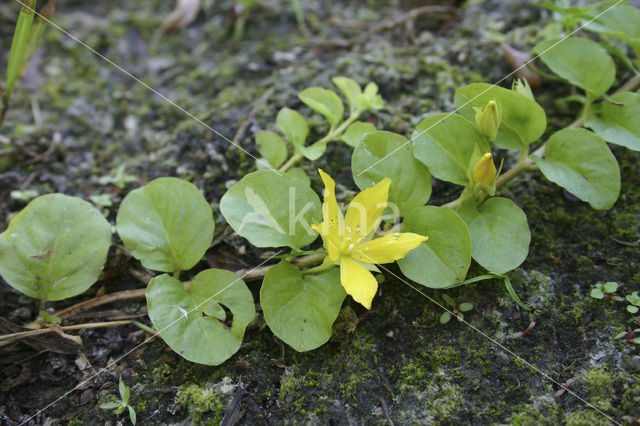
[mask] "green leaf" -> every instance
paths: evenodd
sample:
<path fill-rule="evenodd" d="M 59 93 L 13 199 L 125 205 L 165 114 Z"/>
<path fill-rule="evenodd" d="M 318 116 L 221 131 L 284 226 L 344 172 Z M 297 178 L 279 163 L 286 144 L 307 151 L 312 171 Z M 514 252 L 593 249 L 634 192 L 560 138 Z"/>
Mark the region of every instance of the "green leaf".
<path fill-rule="evenodd" d="M 587 119 L 585 125 L 590 128 L 598 135 L 607 141 L 636 151 L 640 151 L 640 114 L 640 94 L 625 92 L 612 96 L 612 100 L 624 105 L 618 105 L 608 102 L 598 105 L 592 106 Z"/>
<path fill-rule="evenodd" d="M 628 312 L 634 314 L 638 312 L 639 310 L 639 308 L 635 306 L 631 305 L 627 305 L 626 309 L 627 309 Z"/>
<path fill-rule="evenodd" d="M 350 112 L 354 112 L 357 108 L 357 103 L 358 97 L 362 94 L 362 90 L 359 84 L 353 80 L 345 77 L 338 76 L 331 79 L 335 85 L 343 94 L 349 105 Z"/>
<path fill-rule="evenodd" d="M 296 148 L 300 147 L 304 147 L 309 130 L 307 121 L 305 120 L 303 116 L 296 111 L 288 108 L 282 108 L 279 112 L 276 118 L 276 122 L 277 126 L 280 130 Z"/>
<path fill-rule="evenodd" d="M 606 282 L 605 284 L 604 282 L 603 288 L 606 293 L 613 293 L 617 290 L 618 286 L 618 283 L 616 282 Z"/>
<path fill-rule="evenodd" d="M 631 294 L 626 296 L 626 300 L 630 303 L 636 306 L 640 306 L 640 298 L 637 291 L 636 291 Z"/>
<path fill-rule="evenodd" d="M 469 185 L 468 169 L 474 165 L 484 153 L 490 152 L 490 148 L 484 137 L 478 132 L 473 124 L 462 116 L 455 114 L 444 113 L 430 116 L 421 122 L 413 133 L 412 139 L 414 146 L 414 156 L 429 168 L 432 175 L 439 179 L 464 186 Z"/>
<path fill-rule="evenodd" d="M 389 201 L 397 206 L 401 213 L 414 207 L 420 207 L 427 203 L 431 194 L 431 177 L 426 167 L 414 158 L 412 145 L 405 137 L 389 132 L 378 131 L 367 134 L 353 152 L 351 163 L 353 178 L 357 186 L 362 190 L 373 186 L 386 177 L 390 178 L 392 182 L 389 191 Z"/>
<path fill-rule="evenodd" d="M 286 246 L 298 248 L 308 245 L 317 238 L 317 233 L 310 228 L 310 224 L 321 223 L 321 205 L 317 194 L 304 182 L 298 178 L 280 174 L 270 170 L 262 170 L 248 174 L 241 180 L 230 188 L 220 201 L 220 210 L 231 227 L 241 236 L 257 247 L 275 247 Z"/>
<path fill-rule="evenodd" d="M 497 147 L 505 149 L 519 149 L 526 148 L 531 143 L 538 140 L 543 134 L 546 128 L 546 115 L 542 107 L 533 100 L 514 91 L 486 83 L 475 83 L 456 89 L 454 103 L 460 114 L 472 122 L 475 122 L 475 108 L 484 108 L 489 101 L 495 101 L 501 114 L 501 128 L 494 143 Z"/>
<path fill-rule="evenodd" d="M 508 277 L 505 276 L 503 277 L 504 281 L 505 287 L 508 293 L 512 299 L 513 300 L 521 307 L 526 310 L 530 310 L 529 309 L 521 300 L 513 288 L 511 282 Z"/>
<path fill-rule="evenodd" d="M 245 283 L 232 272 L 216 269 L 209 269 L 196 274 L 187 290 L 180 281 L 166 274 L 155 277 L 150 282 L 146 291 L 147 304 L 149 316 L 155 328 L 166 343 L 177 353 L 189 361 L 207 365 L 218 365 L 232 356 L 240 347 L 246 327 L 254 318 L 255 312 L 253 297 Z M 224 308 L 232 313 L 228 316 Z"/>
<path fill-rule="evenodd" d="M 598 288 L 595 288 L 591 290 L 590 295 L 593 298 L 598 299 L 602 299 L 604 298 L 604 294 L 602 290 Z"/>
<path fill-rule="evenodd" d="M 612 59 L 605 49 L 592 40 L 579 37 L 572 37 L 567 39 L 547 40 L 537 45 L 533 50 L 548 67 L 556 74 L 572 84 L 581 88 L 586 91 L 589 99 L 594 100 L 605 94 L 615 81 L 615 66 Z"/>
<path fill-rule="evenodd" d="M 149 269 L 166 272 L 172 272 L 176 270 L 189 270 L 201 259 L 211 243 L 215 226 L 211 207 L 194 185 L 186 181 L 170 177 L 156 179 L 144 186 L 129 193 L 121 203 L 116 220 L 117 231 L 124 244 L 141 263 Z"/>
<path fill-rule="evenodd" d="M 445 324 L 449 322 L 451 318 L 451 314 L 448 312 L 443 312 L 439 318 L 439 321 L 441 324 Z"/>
<path fill-rule="evenodd" d="M 292 144 L 296 150 L 300 152 L 306 158 L 313 161 L 319 158 L 326 151 L 326 142 L 317 142 L 308 147 L 305 146 L 306 140 L 309 130 L 308 124 L 304 117 L 294 110 L 287 108 L 283 108 L 279 112 L 276 118 L 276 122 L 278 127 L 285 135 Z"/>
<path fill-rule="evenodd" d="M 365 134 L 376 131 L 376 127 L 372 124 L 367 122 L 355 121 L 346 130 L 340 139 L 344 142 L 353 147 L 357 147 L 361 141 Z"/>
<path fill-rule="evenodd" d="M 102 409 L 112 409 L 119 408 L 121 407 L 121 403 L 115 402 L 108 402 L 110 403 L 105 403 L 100 405 L 99 407 Z"/>
<path fill-rule="evenodd" d="M 55 301 L 81 294 L 97 281 L 104 266 L 108 250 L 111 244 L 111 227 L 99 211 L 89 203 L 79 198 L 58 194 L 49 194 L 35 198 L 11 220 L 6 230 L 0 236 L 0 274 L 9 285 L 28 296 L 45 301 Z"/>
<path fill-rule="evenodd" d="M 33 11 L 36 7 L 36 0 L 26 0 L 20 11 L 14 32 L 11 44 L 7 68 L 7 73 L 4 93 L 8 98 L 11 94 L 23 64 L 34 18 L 34 13 Z"/>
<path fill-rule="evenodd" d="M 126 384 L 121 380 L 120 379 L 119 386 L 119 391 L 121 398 L 122 403 L 126 405 L 128 403 L 130 395 L 130 388 L 126 386 Z"/>
<path fill-rule="evenodd" d="M 428 240 L 409 252 L 407 256 L 397 261 L 404 275 L 416 282 L 431 288 L 444 288 L 463 281 L 469 268 L 471 260 L 471 240 L 469 232 L 465 224 L 455 211 L 445 207 L 425 206 L 408 211 L 404 219 L 404 231 L 428 236 Z"/>
<path fill-rule="evenodd" d="M 358 96 L 356 101 L 358 109 L 361 112 L 370 109 L 375 110 L 380 110 L 383 106 L 383 102 L 382 97 L 378 94 L 379 86 L 374 82 L 370 82 L 366 85 L 362 94 Z"/>
<path fill-rule="evenodd" d="M 597 32 L 618 37 L 624 40 L 629 41 L 640 38 L 640 10 L 633 5 L 624 3 L 620 4 L 615 4 L 615 7 L 611 7 L 611 2 L 602 2 L 593 6 L 590 12 L 595 16 L 600 15 L 596 21 L 590 22 L 585 26 L 586 29 Z"/>
<path fill-rule="evenodd" d="M 318 87 L 313 87 L 303 90 L 298 96 L 301 101 L 314 110 L 327 118 L 332 127 L 334 127 L 343 119 L 344 111 L 344 107 L 342 102 L 336 93 L 330 90 Z"/>
<path fill-rule="evenodd" d="M 130 406 L 128 406 L 129 416 L 131 421 L 133 425 L 135 425 L 137 419 L 135 410 Z"/>
<path fill-rule="evenodd" d="M 276 133 L 267 131 L 259 131 L 256 136 L 256 142 L 258 145 L 260 154 L 269 162 L 272 167 L 276 168 L 280 167 L 287 157 L 287 149 L 285 141 L 279 136 Z"/>
<path fill-rule="evenodd" d="M 461 303 L 458 307 L 461 312 L 467 312 L 473 309 L 473 304 L 471 303 Z"/>
<path fill-rule="evenodd" d="M 549 139 L 546 145 L 545 159 L 536 156 L 532 157 L 546 178 L 564 188 L 575 196 L 588 203 L 595 209 L 607 209 L 613 206 L 618 197 L 620 190 L 620 173 L 617 161 L 607 145 L 600 137 L 585 129 L 574 129 L 568 128 L 553 134 Z"/>
<path fill-rule="evenodd" d="M 260 293 L 260 302 L 263 309 L 265 321 L 275 335 L 299 352 L 312 350 L 324 344 L 330 339 L 332 332 L 332 325 L 337 317 L 346 294 L 340 282 L 340 275 L 338 267 L 319 274 L 311 274 L 303 275 L 300 270 L 289 262 L 284 261 L 268 270 L 264 279 Z"/>
<path fill-rule="evenodd" d="M 526 217 L 523 211 L 509 199 L 497 197 L 488 199 L 481 207 L 477 208 L 473 199 L 469 199 L 460 206 L 458 213 L 467 225 L 471 236 L 472 256 L 481 266 L 494 273 L 502 274 L 519 266 L 527 258 L 531 236 Z"/>
<path fill-rule="evenodd" d="M 284 173 L 288 176 L 293 177 L 298 179 L 305 183 L 306 186 L 310 186 L 311 181 L 309 177 L 305 171 L 301 168 L 297 167 L 289 169 L 287 172 Z"/>

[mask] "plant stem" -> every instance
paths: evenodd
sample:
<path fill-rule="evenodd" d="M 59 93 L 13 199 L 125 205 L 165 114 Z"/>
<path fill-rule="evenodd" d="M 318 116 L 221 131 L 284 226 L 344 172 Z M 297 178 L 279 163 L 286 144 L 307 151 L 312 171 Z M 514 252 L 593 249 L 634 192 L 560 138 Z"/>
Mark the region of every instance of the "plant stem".
<path fill-rule="evenodd" d="M 330 131 L 326 136 L 315 142 L 316 143 L 328 143 L 334 141 L 339 138 L 342 134 L 359 116 L 361 112 L 355 111 L 350 114 L 350 116 L 340 126 L 335 129 L 330 130 Z M 295 151 L 291 157 L 282 165 L 278 171 L 284 173 L 304 158 L 304 156 L 299 151 Z"/>
<path fill-rule="evenodd" d="M 324 272 L 334 267 L 336 263 L 330 262 L 323 262 L 323 263 L 317 266 L 308 269 L 302 270 L 302 274 L 314 274 Z"/>
<path fill-rule="evenodd" d="M 88 310 L 92 308 L 119 301 L 144 298 L 145 294 L 145 290 L 143 287 L 142 289 L 128 290 L 118 292 L 104 295 L 82 302 L 54 313 L 53 315 L 63 319 L 68 318 L 78 313 Z"/>
<path fill-rule="evenodd" d="M 295 151 L 293 155 L 287 160 L 287 162 L 282 165 L 279 170 L 280 172 L 284 173 L 304 158 L 304 157 L 299 151 Z"/>
<path fill-rule="evenodd" d="M 142 323 L 136 321 L 132 323 L 134 324 L 134 325 L 150 334 L 155 335 L 159 334 L 158 333 L 157 331 L 150 327 Z"/>
<path fill-rule="evenodd" d="M 0 342 L 11 341 L 33 336 L 37 335 L 50 333 L 59 331 L 57 329 L 64 331 L 69 331 L 85 329 L 90 329 L 112 327 L 133 324 L 134 322 L 130 320 L 123 320 L 119 321 L 116 321 L 80 324 L 67 326 L 62 326 L 55 328 L 46 328 L 21 332 L 0 335 Z"/>

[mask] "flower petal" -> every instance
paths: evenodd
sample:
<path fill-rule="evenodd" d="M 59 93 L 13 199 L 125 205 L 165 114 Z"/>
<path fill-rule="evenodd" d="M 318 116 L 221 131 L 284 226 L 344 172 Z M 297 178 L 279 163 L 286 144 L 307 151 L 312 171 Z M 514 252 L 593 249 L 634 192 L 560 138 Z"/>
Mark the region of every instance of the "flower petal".
<path fill-rule="evenodd" d="M 327 174 L 323 170 L 319 169 L 319 173 L 325 186 L 324 195 L 324 202 L 322 208 L 324 222 L 318 225 L 312 225 L 313 229 L 320 233 L 323 238 L 324 244 L 328 251 L 329 257 L 332 261 L 337 261 L 339 257 L 339 249 L 342 239 L 342 217 L 335 195 L 335 181 Z"/>
<path fill-rule="evenodd" d="M 392 233 L 380 238 L 369 241 L 359 245 L 351 252 L 350 256 L 361 262 L 378 264 L 391 263 L 406 256 L 412 250 L 428 239 L 428 237 L 412 233 Z"/>
<path fill-rule="evenodd" d="M 385 178 L 373 187 L 364 190 L 355 196 L 346 211 L 344 224 L 345 230 L 344 239 L 352 244 L 357 244 L 374 230 L 380 224 L 380 218 L 387 205 L 388 193 L 391 182 L 390 178 Z"/>
<path fill-rule="evenodd" d="M 348 256 L 342 256 L 340 264 L 340 274 L 341 284 L 349 295 L 357 302 L 361 304 L 368 309 L 370 309 L 372 300 L 377 291 L 378 284 L 374 276 L 363 266 Z"/>

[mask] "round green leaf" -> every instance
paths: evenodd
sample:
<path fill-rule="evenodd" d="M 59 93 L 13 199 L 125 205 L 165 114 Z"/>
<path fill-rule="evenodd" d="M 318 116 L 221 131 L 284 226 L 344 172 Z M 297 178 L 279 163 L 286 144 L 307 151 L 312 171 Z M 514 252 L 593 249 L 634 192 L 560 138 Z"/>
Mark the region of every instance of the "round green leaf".
<path fill-rule="evenodd" d="M 422 206 L 428 202 L 431 194 L 431 177 L 426 167 L 414 158 L 412 145 L 405 137 L 389 132 L 377 131 L 367 134 L 353 152 L 351 164 L 354 181 L 361 190 L 371 187 L 386 177 L 390 178 L 392 182 L 389 191 L 389 201 L 398 207 L 401 214 L 410 208 Z"/>
<path fill-rule="evenodd" d="M 607 209 L 613 206 L 619 195 L 621 183 L 619 166 L 616 159 L 605 142 L 600 137 L 585 129 L 574 129 L 568 128 L 560 131 L 551 136 L 547 142 L 545 158 L 532 157 L 546 178 L 564 188 L 575 196 L 588 203 L 595 209 Z"/>
<path fill-rule="evenodd" d="M 310 224 L 321 222 L 321 204 L 317 195 L 302 179 L 281 174 L 271 170 L 262 170 L 249 174 L 230 188 L 220 201 L 220 211 L 234 231 L 257 247 L 276 247 L 285 246 L 300 248 L 314 241 L 318 234 L 311 229 Z"/>
<path fill-rule="evenodd" d="M 299 269 L 288 262 L 282 262 L 268 270 L 263 282 L 260 293 L 260 302 L 263 309 L 265 320 L 274 334 L 297 351 L 309 351 L 322 345 L 330 339 L 332 332 L 332 326 L 337 317 L 346 294 L 340 282 L 340 274 L 338 268 L 334 268 L 324 273 L 303 275 Z"/>
<path fill-rule="evenodd" d="M 471 122 L 457 114 L 442 113 L 430 116 L 421 122 L 413 133 L 412 139 L 414 146 L 414 157 L 427 166 L 432 175 L 439 179 L 463 186 L 469 185 L 468 171 L 471 164 L 472 168 L 483 154 L 490 151 L 488 143 Z"/>
<path fill-rule="evenodd" d="M 211 207 L 193 184 L 176 178 L 167 177 L 156 179 L 144 186 L 129 193 L 121 203 L 116 220 L 117 231 L 124 244 L 143 265 L 149 269 L 167 272 L 178 270 L 189 270 L 201 259 L 211 243 L 215 226 Z"/>
<path fill-rule="evenodd" d="M 314 110 L 327 118 L 332 127 L 334 127 L 342 120 L 344 113 L 344 105 L 336 93 L 330 90 L 318 87 L 312 87 L 304 90 L 298 95 L 301 101 Z"/>
<path fill-rule="evenodd" d="M 546 115 L 542 107 L 533 100 L 519 94 L 514 91 L 486 83 L 477 83 L 465 86 L 456 90 L 454 101 L 459 113 L 472 122 L 475 122 L 475 108 L 484 108 L 489 101 L 495 101 L 501 114 L 501 128 L 494 143 L 497 147 L 505 149 L 517 149 L 526 148 L 531 143 L 538 140 L 543 134 L 546 128 Z"/>
<path fill-rule="evenodd" d="M 601 2 L 593 6 L 590 12 L 594 16 L 598 16 L 597 20 L 593 20 L 584 27 L 589 30 L 615 36 L 629 41 L 640 38 L 640 11 L 637 7 L 630 4 L 616 4 L 613 8 L 606 2 Z"/>
<path fill-rule="evenodd" d="M 147 304 L 149 316 L 155 328 L 166 343 L 177 353 L 189 361 L 207 365 L 218 365 L 232 356 L 240 347 L 246 327 L 254 318 L 255 314 L 254 300 L 251 293 L 244 282 L 234 274 L 226 270 L 210 269 L 201 272 L 195 276 L 187 290 L 180 281 L 166 274 L 153 278 L 148 285 L 146 292 Z M 224 308 L 231 312 L 229 316 Z"/>
<path fill-rule="evenodd" d="M 640 114 L 640 94 L 625 92 L 612 96 L 612 100 L 623 105 L 619 105 L 609 102 L 599 105 L 594 105 L 591 109 L 585 125 L 593 130 L 594 132 L 607 141 L 636 151 L 640 151 Z"/>
<path fill-rule="evenodd" d="M 628 312 L 634 314 L 638 312 L 639 310 L 639 308 L 635 306 L 631 305 L 627 305 L 626 309 L 627 309 Z"/>
<path fill-rule="evenodd" d="M 271 166 L 275 168 L 279 167 L 287 159 L 287 149 L 285 141 L 279 136 L 276 133 L 267 131 L 259 131 L 256 135 L 256 142 L 259 147 L 259 151 L 262 156 L 267 159 Z"/>
<path fill-rule="evenodd" d="M 586 91 L 589 98 L 595 100 L 605 93 L 613 85 L 615 78 L 615 65 L 607 51 L 597 43 L 587 38 L 574 37 L 564 39 L 548 40 L 537 45 L 533 50 L 548 67 L 556 74 L 570 83 L 581 88 Z"/>
<path fill-rule="evenodd" d="M 366 122 L 356 121 L 350 125 L 340 139 L 352 147 L 358 146 L 365 134 L 377 131 L 374 125 L 370 123 Z"/>
<path fill-rule="evenodd" d="M 428 240 L 409 252 L 407 256 L 397 261 L 404 275 L 416 282 L 431 288 L 445 288 L 464 280 L 471 262 L 471 239 L 466 225 L 455 211 L 444 207 L 426 206 L 409 211 L 404 218 L 404 231 L 428 236 Z"/>
<path fill-rule="evenodd" d="M 295 167 L 286 171 L 285 174 L 289 176 L 294 177 L 304 182 L 306 186 L 310 186 L 311 182 L 309 177 L 305 171 L 301 168 L 297 167 Z"/>
<path fill-rule="evenodd" d="M 494 273 L 503 274 L 519 266 L 527 258 L 531 236 L 526 217 L 523 211 L 509 199 L 496 197 L 488 199 L 481 207 L 477 208 L 473 199 L 468 200 L 462 204 L 458 210 L 460 217 L 464 220 L 469 230 L 471 238 L 472 257 L 483 267 Z"/>
<path fill-rule="evenodd" d="M 599 288 L 595 288 L 591 290 L 590 295 L 593 298 L 598 299 L 602 299 L 604 298 L 604 294 L 602 290 Z"/>
<path fill-rule="evenodd" d="M 108 250 L 111 244 L 111 227 L 100 212 L 90 204 L 82 199 L 61 194 L 49 194 L 35 198 L 11 220 L 6 230 L 0 236 L 0 274 L 9 285 L 28 296 L 45 301 L 55 301 L 81 294 L 97 281 L 105 263 Z"/>
<path fill-rule="evenodd" d="M 603 288 L 606 293 L 614 293 L 617 289 L 619 284 L 616 282 L 606 282 L 605 284 L 604 282 Z"/>

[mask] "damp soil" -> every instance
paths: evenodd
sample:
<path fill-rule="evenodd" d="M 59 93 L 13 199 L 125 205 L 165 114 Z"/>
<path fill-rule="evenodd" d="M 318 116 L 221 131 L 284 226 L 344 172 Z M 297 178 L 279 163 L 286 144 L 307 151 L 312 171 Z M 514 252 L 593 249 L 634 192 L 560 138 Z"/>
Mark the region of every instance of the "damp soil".
<path fill-rule="evenodd" d="M 57 337 L 32 339 L 0 349 L 0 424 L 127 424 L 129 419 L 98 407 L 116 397 L 119 377 L 129 385 L 139 424 L 562 424 L 581 425 L 610 424 L 610 420 L 585 404 L 585 400 L 616 421 L 640 416 L 640 359 L 637 346 L 612 336 L 638 323 L 619 301 L 592 299 L 588 294 L 596 282 L 617 281 L 622 295 L 639 290 L 640 154 L 614 147 L 621 166 L 622 193 L 612 210 L 596 212 L 535 173 L 518 178 L 502 191 L 526 211 L 532 234 L 530 256 L 511 276 L 513 286 L 530 310 L 524 310 L 511 300 L 500 282 L 486 281 L 447 292 L 453 299 L 475 305 L 464 317 L 473 327 L 455 320 L 439 325 L 440 307 L 389 274 L 370 312 L 347 299 L 336 323 L 332 340 L 315 351 L 298 354 L 271 334 L 260 314 L 248 330 L 241 350 L 221 366 L 200 366 L 183 360 L 158 339 L 144 345 L 145 333 L 133 326 L 80 331 L 83 347 Z M 425 4 L 419 1 L 302 1 L 307 28 L 302 32 L 287 1 L 264 0 L 248 14 L 243 39 L 234 41 L 232 2 L 204 0 L 202 11 L 188 28 L 158 36 L 155 32 L 171 9 L 171 2 L 134 0 L 105 2 L 61 1 L 54 19 L 60 26 L 207 124 L 208 129 L 56 29 L 49 30 L 0 130 L 0 144 L 11 153 L 0 157 L 0 230 L 25 204 L 27 191 L 56 192 L 113 202 L 101 207 L 112 223 L 123 195 L 159 176 L 178 176 L 202 188 L 216 215 L 214 245 L 193 272 L 209 267 L 240 269 L 258 264 L 264 253 L 232 234 L 216 207 L 227 188 L 254 168 L 255 132 L 273 128 L 278 109 L 287 105 L 314 119 L 295 97 L 308 86 L 330 87 L 330 77 L 340 75 L 378 83 L 386 106 L 381 112 L 365 117 L 379 128 L 408 135 L 426 114 L 453 109 L 453 91 L 460 85 L 483 81 L 496 82 L 511 71 L 498 46 L 501 40 L 525 49 L 543 38 L 541 30 L 551 17 L 532 1 L 474 1 L 463 7 L 455 2 L 443 2 L 456 9 L 453 16 L 426 15 L 351 43 L 370 28 Z M 143 268 L 115 240 L 102 278 L 85 295 L 44 306 L 54 311 L 100 294 L 144 287 L 137 277 Z M 315 189 L 322 189 L 314 169 L 327 168 L 344 185 L 339 192 L 347 198 L 356 190 L 350 176 L 349 149 L 334 144 L 322 160 L 304 165 Z M 0 330 L 33 321 L 40 306 L 1 282 L 0 287 Z M 535 94 L 550 116 L 550 131 L 570 123 L 576 107 L 561 100 L 571 93 L 562 84 L 546 82 Z M 72 322 L 134 319 L 149 324 L 143 299 L 106 305 L 73 318 Z M 17 4 L 0 4 L 0 51 L 4 70 Z M 435 181 L 432 204 L 439 205 L 456 197 L 451 187 Z M 443 304 L 442 293 L 421 288 L 427 296 Z M 567 381 L 577 396 L 556 394 Z M 529 334 L 514 337 L 534 322 Z M 258 282 L 249 285 L 257 295 Z"/>

